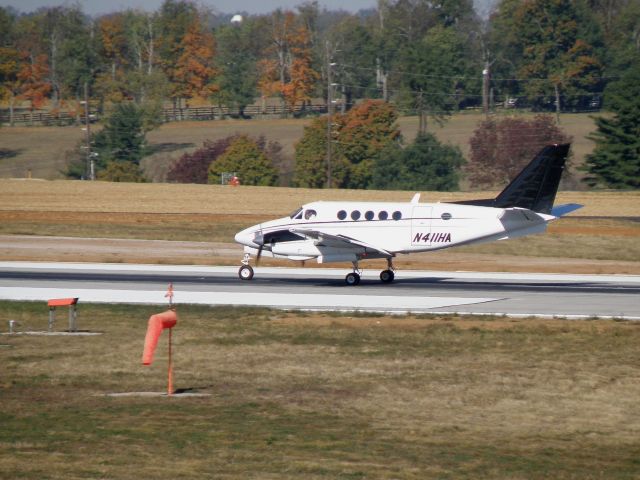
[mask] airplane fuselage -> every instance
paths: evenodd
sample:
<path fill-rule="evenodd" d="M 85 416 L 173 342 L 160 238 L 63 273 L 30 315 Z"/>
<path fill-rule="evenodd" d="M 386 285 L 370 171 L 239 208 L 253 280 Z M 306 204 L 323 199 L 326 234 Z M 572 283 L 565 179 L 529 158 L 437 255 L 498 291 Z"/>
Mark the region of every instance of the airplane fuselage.
<path fill-rule="evenodd" d="M 254 254 L 262 246 L 262 254 L 276 258 L 287 258 L 293 260 L 306 260 L 317 259 L 318 263 L 353 261 L 369 258 L 386 258 L 400 254 L 431 251 L 456 246 L 518 237 L 545 231 L 547 222 L 557 217 L 519 208 L 497 208 L 444 203 L 336 202 L 319 202 L 308 203 L 292 215 L 253 226 L 236 234 L 236 241 L 244 245 L 246 253 Z"/>

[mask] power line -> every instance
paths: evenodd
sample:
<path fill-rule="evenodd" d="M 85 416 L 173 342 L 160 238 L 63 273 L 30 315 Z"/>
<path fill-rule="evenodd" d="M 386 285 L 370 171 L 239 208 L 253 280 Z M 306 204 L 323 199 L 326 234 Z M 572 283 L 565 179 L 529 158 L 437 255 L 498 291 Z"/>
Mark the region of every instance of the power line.
<path fill-rule="evenodd" d="M 386 73 L 392 75 L 398 75 L 410 77 L 435 78 L 438 79 L 453 79 L 474 80 L 480 82 L 482 79 L 482 75 L 475 76 L 465 75 L 444 75 L 424 74 L 413 72 L 409 72 L 398 70 L 391 70 Z M 549 80 L 545 78 L 503 78 L 491 76 L 491 81 L 508 82 L 530 82 L 544 80 Z M 349 69 L 376 72 L 378 69 L 370 67 L 361 67 L 361 66 L 339 63 L 338 65 Z M 620 78 L 620 76 L 598 76 L 598 80 L 616 80 Z"/>

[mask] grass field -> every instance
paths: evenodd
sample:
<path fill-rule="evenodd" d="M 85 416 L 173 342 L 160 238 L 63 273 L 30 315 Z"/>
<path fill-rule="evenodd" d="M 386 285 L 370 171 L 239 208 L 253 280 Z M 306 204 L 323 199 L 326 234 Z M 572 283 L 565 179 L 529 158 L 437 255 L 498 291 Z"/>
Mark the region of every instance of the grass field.
<path fill-rule="evenodd" d="M 289 189 L 283 188 L 161 184 L 124 184 L 99 182 L 0 180 L 0 234 L 114 238 L 231 243 L 235 233 L 241 229 L 265 220 L 288 214 L 302 204 L 314 200 L 353 200 L 408 201 L 412 192 Z M 637 220 L 640 209 L 640 192 L 562 192 L 557 201 L 562 203 L 575 202 L 586 206 L 572 216 L 551 224 L 548 234 L 474 247 L 465 247 L 427 255 L 417 255 L 398 258 L 398 266 L 402 268 L 424 268 L 491 269 L 525 271 L 550 271 L 584 273 L 640 273 L 640 224 Z M 491 196 L 492 192 L 466 193 L 423 192 L 422 201 L 446 201 Z M 166 261 L 156 257 L 146 258 L 137 251 L 127 255 L 82 257 L 83 261 L 120 261 L 147 262 Z M 0 260 L 69 260 L 42 251 L 16 257 L 14 253 L 0 249 Z M 225 258 L 203 256 L 173 260 L 185 263 L 237 264 L 239 252 L 235 257 Z M 553 259 L 544 267 L 528 264 L 520 266 L 513 258 L 523 256 Z M 563 258 L 586 259 L 590 261 L 569 266 Z M 598 260 L 625 262 L 604 265 L 598 264 Z M 496 261 L 495 254 L 507 257 L 503 262 Z M 467 255 L 461 261 L 457 254 Z"/>
<path fill-rule="evenodd" d="M 0 373 L 0 478 L 47 479 L 231 478 L 504 479 L 633 479 L 640 475 L 640 362 L 637 352 L 640 324 L 611 321 L 508 320 L 503 318 L 300 315 L 278 311 L 178 306 L 179 320 L 174 332 L 175 386 L 181 391 L 211 394 L 200 398 L 106 397 L 108 393 L 152 391 L 161 392 L 166 388 L 166 332 L 161 340 L 153 366 L 144 368 L 140 362 L 147 318 L 162 309 L 152 306 L 79 305 L 79 328 L 104 334 L 90 337 L 0 335 L 2 366 Z M 47 310 L 45 304 L 1 302 L 2 318 L 19 320 L 21 330 L 46 330 Z"/>
<path fill-rule="evenodd" d="M 215 140 L 237 133 L 248 134 L 255 137 L 263 134 L 268 141 L 277 141 L 282 144 L 284 153 L 290 165 L 293 159 L 294 145 L 301 137 L 305 126 L 311 119 L 270 119 L 266 120 L 223 120 L 198 122 L 192 121 L 167 123 L 147 135 L 150 148 L 153 153 L 142 162 L 150 179 L 162 180 L 171 162 L 185 153 L 200 147 L 205 140 Z M 0 127 L 0 178 L 24 178 L 30 168 L 34 177 L 48 179 L 62 178 L 61 172 L 66 166 L 65 153 L 73 149 L 84 137 L 84 132 L 78 127 Z M 468 154 L 468 141 L 473 131 L 484 116 L 478 113 L 463 113 L 452 116 L 442 127 L 433 124 L 430 128 L 442 141 L 460 146 L 464 153 Z M 585 155 L 593 149 L 593 143 L 585 137 L 595 129 L 593 119 L 588 114 L 566 114 L 561 116 L 561 127 L 574 138 L 572 147 L 574 165 L 581 165 Z M 409 140 L 414 139 L 418 125 L 417 117 L 400 117 L 398 124 L 405 138 Z M 526 112 L 519 115 L 532 115 Z"/>

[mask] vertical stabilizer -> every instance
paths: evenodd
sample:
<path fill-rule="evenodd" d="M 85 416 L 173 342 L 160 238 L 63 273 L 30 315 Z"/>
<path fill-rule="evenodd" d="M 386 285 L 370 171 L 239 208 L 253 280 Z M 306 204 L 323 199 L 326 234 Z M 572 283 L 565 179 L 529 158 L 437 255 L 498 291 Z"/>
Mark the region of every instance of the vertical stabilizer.
<path fill-rule="evenodd" d="M 569 152 L 570 144 L 562 144 L 560 145 L 550 145 L 543 148 L 536 156 L 509 184 L 495 199 L 463 201 L 456 203 L 504 208 L 514 207 L 525 208 L 536 212 L 550 214 Z"/>

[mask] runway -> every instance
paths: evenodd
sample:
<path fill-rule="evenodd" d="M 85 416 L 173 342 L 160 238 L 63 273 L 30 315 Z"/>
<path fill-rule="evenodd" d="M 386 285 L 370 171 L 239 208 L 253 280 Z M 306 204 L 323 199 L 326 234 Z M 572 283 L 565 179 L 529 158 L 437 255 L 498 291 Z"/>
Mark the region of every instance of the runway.
<path fill-rule="evenodd" d="M 462 313 L 575 318 L 620 318 L 640 320 L 640 276 L 619 275 L 579 275 L 421 271 L 397 271 L 393 284 L 381 284 L 376 270 L 363 271 L 361 284 L 352 288 L 344 284 L 344 276 L 349 269 L 256 268 L 254 280 L 247 282 L 237 279 L 237 267 L 214 267 L 112 264 L 0 262 L 0 299 L 45 301 L 50 298 L 79 297 L 81 302 L 102 302 L 166 304 L 165 292 L 169 283 L 173 283 L 176 303 L 258 306 L 292 309 L 400 313 Z"/>

